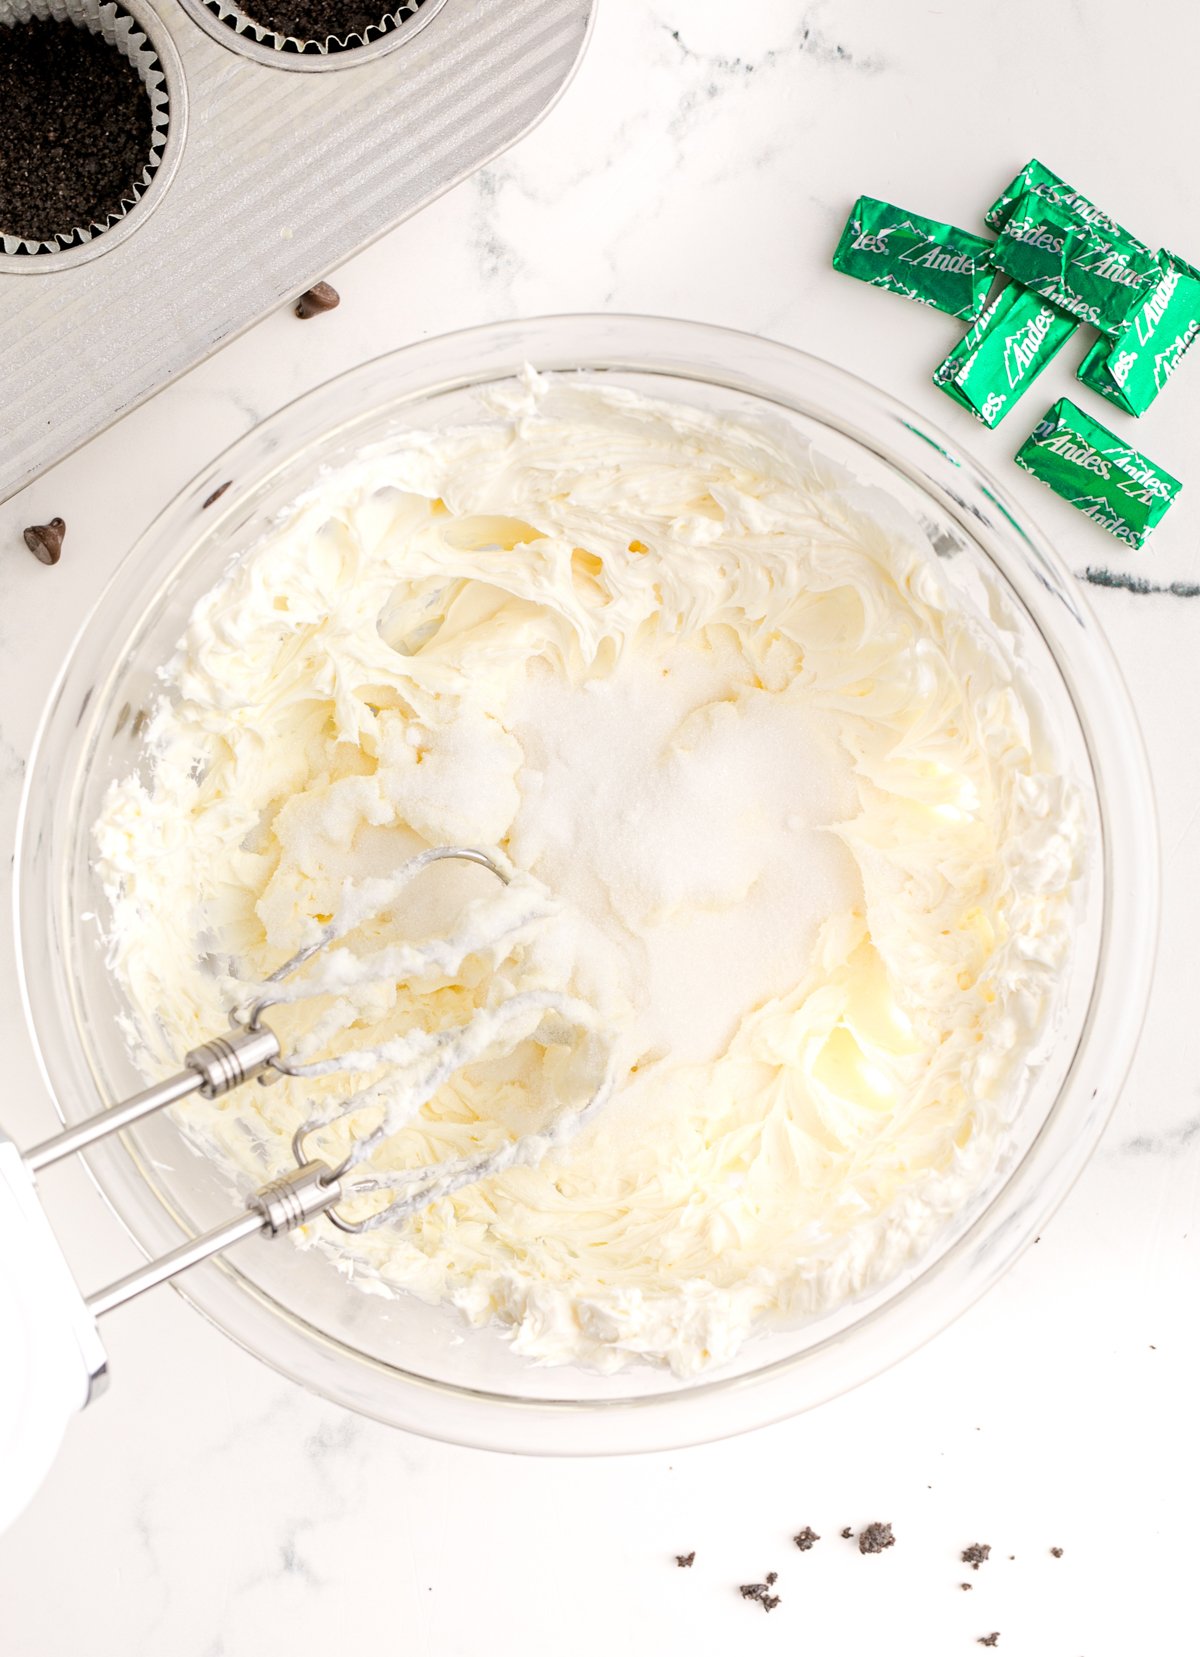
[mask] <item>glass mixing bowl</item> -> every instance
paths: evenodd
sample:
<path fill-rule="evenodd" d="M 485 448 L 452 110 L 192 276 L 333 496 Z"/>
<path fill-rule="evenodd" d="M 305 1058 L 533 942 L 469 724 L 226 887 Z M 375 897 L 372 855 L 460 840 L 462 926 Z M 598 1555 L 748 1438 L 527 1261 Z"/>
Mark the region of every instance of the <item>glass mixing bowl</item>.
<path fill-rule="evenodd" d="M 767 340 L 707 326 L 651 318 L 582 316 L 493 325 L 415 345 L 357 368 L 293 403 L 240 440 L 169 505 L 125 559 L 80 634 L 49 702 L 28 772 L 17 855 L 18 935 L 28 1017 L 49 1087 L 67 1124 L 142 1086 L 119 1031 L 120 997 L 105 968 L 102 895 L 90 861 L 90 831 L 109 781 L 142 764 L 139 712 L 156 697 L 156 681 L 196 601 L 318 471 L 414 428 L 460 422 L 477 410 L 479 392 L 532 363 L 540 369 L 589 369 L 608 382 L 730 413 L 769 412 L 902 503 L 924 528 L 951 582 L 991 581 L 1018 617 L 1027 662 L 1064 755 L 1090 801 L 1094 850 L 1061 1017 L 1021 1109 L 1004 1163 L 927 1253 L 870 1293 L 800 1327 L 752 1338 L 734 1363 L 686 1383 L 647 1366 L 605 1376 L 578 1369 L 538 1367 L 516 1357 L 494 1329 L 469 1330 L 452 1310 L 358 1293 L 320 1252 L 254 1239 L 180 1280 L 183 1296 L 247 1350 L 322 1394 L 391 1424 L 464 1444 L 530 1452 L 602 1452 L 664 1448 L 726 1435 L 801 1411 L 857 1384 L 918 1346 L 966 1308 L 1007 1269 L 1063 1197 L 1095 1148 L 1130 1062 L 1148 994 L 1157 914 L 1157 848 L 1149 777 L 1135 718 L 1115 663 L 1069 572 L 1005 490 L 924 419 L 837 368 Z M 192 1148 L 166 1114 L 90 1151 L 89 1166 L 112 1207 L 141 1248 L 156 1255 L 226 1218 L 239 1203 L 228 1174 Z"/>

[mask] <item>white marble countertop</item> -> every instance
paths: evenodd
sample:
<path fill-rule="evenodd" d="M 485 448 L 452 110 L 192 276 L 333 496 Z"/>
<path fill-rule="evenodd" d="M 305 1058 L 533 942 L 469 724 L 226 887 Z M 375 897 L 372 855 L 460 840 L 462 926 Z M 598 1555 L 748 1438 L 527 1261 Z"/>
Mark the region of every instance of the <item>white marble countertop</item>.
<path fill-rule="evenodd" d="M 1200 351 L 1133 435 L 1188 486 L 1149 549 L 1131 554 L 1011 466 L 1008 458 L 1046 404 L 1073 389 L 1073 344 L 999 431 L 986 434 L 929 385 L 929 371 L 958 333 L 954 322 L 833 274 L 828 257 L 850 204 L 863 191 L 966 226 L 1033 152 L 1146 237 L 1200 259 L 1200 201 L 1195 188 L 1198 14 L 1185 0 L 1061 0 L 795 4 L 795 0 L 608 0 L 578 79 L 544 125 L 513 152 L 332 275 L 342 308 L 303 326 L 281 311 L 0 508 L 0 844 L 11 848 L 23 767 L 41 706 L 74 630 L 125 549 L 164 502 L 217 450 L 296 393 L 387 347 L 482 320 L 551 310 L 630 309 L 702 318 L 772 335 L 833 359 L 926 412 L 990 463 L 1058 541 L 1072 568 L 1143 580 L 1151 590 L 1088 589 L 1128 677 L 1151 751 L 1161 822 L 1166 899 L 1158 981 L 1139 1057 L 1102 1147 L 1068 1202 L 998 1290 L 929 1347 L 853 1395 L 793 1422 L 709 1448 L 638 1459 L 521 1462 L 405 1437 L 305 1394 L 236 1349 L 167 1291 L 137 1302 L 104 1325 L 114 1381 L 108 1396 L 74 1424 L 49 1482 L 0 1549 L 0 1653 L 21 1657 L 258 1657 L 286 1650 L 607 1656 L 611 1652 L 810 1651 L 824 1656 L 968 1654 L 993 1629 L 1010 1657 L 1115 1657 L 1189 1648 L 1200 1234 L 1200 1022 L 1193 999 L 1200 903 L 1200 650 Z M 0 930 L 6 1126 L 30 1142 L 52 1122 L 19 1012 L 5 889 Z M 130 1264 L 128 1246 L 79 1169 L 56 1172 L 49 1204 L 80 1274 L 98 1280 Z M 46 570 L 23 550 L 20 527 L 58 514 L 71 526 L 60 566 Z M 837 1532 L 875 1518 L 894 1524 L 897 1546 L 865 1560 Z M 783 1602 L 768 1620 L 734 1586 L 777 1569 Z M 958 1550 L 980 1539 L 994 1550 L 981 1572 L 963 1571 Z M 824 1540 L 802 1556 L 788 1538 L 809 1523 Z M 677 1571 L 672 1554 L 694 1548 L 695 1568 Z"/>

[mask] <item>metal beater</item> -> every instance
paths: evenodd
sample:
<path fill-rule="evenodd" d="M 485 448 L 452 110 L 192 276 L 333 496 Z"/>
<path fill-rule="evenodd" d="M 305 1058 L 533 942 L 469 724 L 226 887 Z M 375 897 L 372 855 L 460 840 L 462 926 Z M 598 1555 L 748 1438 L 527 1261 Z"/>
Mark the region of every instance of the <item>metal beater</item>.
<path fill-rule="evenodd" d="M 384 1177 L 355 1174 L 380 1142 L 410 1118 L 454 1072 L 501 1046 L 513 1046 L 549 1018 L 604 1045 L 588 1007 L 550 991 L 518 991 L 463 1027 L 438 1031 L 413 1030 L 369 1053 L 352 1051 L 322 1058 L 286 1053 L 264 1017 L 271 1007 L 332 993 L 327 981 L 296 978 L 306 964 L 363 924 L 388 910 L 406 884 L 434 863 L 450 858 L 478 864 L 509 887 L 511 875 L 488 853 L 470 847 L 440 846 L 416 854 L 391 877 L 366 883 L 344 910 L 271 976 L 248 1008 L 235 1015 L 229 1031 L 186 1053 L 182 1071 L 48 1139 L 22 1155 L 0 1131 L 0 1265 L 15 1264 L 7 1281 L 0 1269 L 0 1352 L 34 1375 L 43 1353 L 64 1330 L 71 1337 L 63 1347 L 86 1376 L 76 1408 L 97 1393 L 107 1370 L 95 1319 L 256 1232 L 274 1238 L 322 1215 L 345 1233 L 402 1221 L 439 1198 L 521 1162 L 532 1163 L 577 1130 L 612 1092 L 612 1065 L 603 1062 L 598 1083 L 581 1101 L 560 1109 L 548 1127 L 511 1139 L 496 1150 Z M 325 1115 L 311 1118 L 293 1136 L 294 1170 L 264 1183 L 247 1199 L 246 1211 L 85 1297 L 80 1296 L 37 1198 L 34 1175 L 88 1146 L 194 1094 L 214 1100 L 253 1080 L 376 1071 L 390 1066 L 400 1080 L 375 1081 Z M 365 957 L 336 952 L 355 982 L 398 981 L 418 963 L 451 969 L 480 942 L 451 937 L 422 945 L 392 945 Z M 26 1483 L 31 1490 L 61 1437 L 63 1410 L 50 1411 L 49 1453 L 38 1457 L 35 1414 L 47 1412 L 48 1387 L 30 1381 L 9 1412 L 15 1420 L 27 1412 L 21 1433 L 11 1428 L 8 1465 L 15 1478 L 7 1493 L 21 1503 L 21 1465 L 29 1466 Z M 336 1165 L 307 1153 L 307 1141 L 338 1117 L 369 1107 L 381 1118 Z M 366 1192 L 387 1198 L 377 1210 L 361 1220 L 336 1212 L 343 1200 Z M 517 935 L 540 915 L 537 901 L 507 917 L 495 942 Z M 325 1039 L 349 1026 L 351 1015 L 335 1011 L 320 1027 Z M 0 1361 L 0 1452 L 5 1450 L 5 1369 Z M 9 1517 L 0 1498 L 0 1530 Z"/>

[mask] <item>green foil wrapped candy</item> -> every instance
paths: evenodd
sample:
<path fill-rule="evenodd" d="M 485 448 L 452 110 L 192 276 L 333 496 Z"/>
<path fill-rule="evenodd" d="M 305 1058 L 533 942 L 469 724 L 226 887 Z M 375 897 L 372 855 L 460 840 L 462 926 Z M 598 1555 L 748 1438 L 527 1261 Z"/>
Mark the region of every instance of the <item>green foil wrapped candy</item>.
<path fill-rule="evenodd" d="M 1018 200 L 1027 193 L 1069 210 L 1080 223 L 1126 242 L 1137 241 L 1121 225 L 1035 158 L 1029 162 L 1006 188 L 986 212 L 985 222 L 997 232 L 1004 227 Z"/>
<path fill-rule="evenodd" d="M 1182 487 L 1178 480 L 1064 398 L 1053 405 L 1015 456 L 1017 464 L 1052 488 L 1058 495 L 1127 545 L 1140 548 L 1164 515 Z"/>
<path fill-rule="evenodd" d="M 1081 223 L 1068 208 L 1027 193 L 1018 199 L 993 249 L 992 262 L 1009 277 L 1066 312 L 1116 339 L 1130 326 L 1131 315 L 1157 287 L 1163 274 L 1156 256 L 1144 244 L 1097 231 Z"/>
<path fill-rule="evenodd" d="M 832 260 L 835 270 L 933 307 L 965 321 L 972 321 L 982 309 L 995 274 L 990 265 L 991 241 L 962 229 L 912 213 L 865 195 L 858 200 L 844 228 Z"/>
<path fill-rule="evenodd" d="M 1072 334 L 1077 326 L 1073 319 L 1015 283 L 1007 283 L 932 376 L 936 385 L 990 428 L 996 425 Z"/>
<path fill-rule="evenodd" d="M 1143 414 L 1161 391 L 1200 332 L 1200 271 L 1178 256 L 1164 249 L 1157 255 L 1162 273 L 1159 283 L 1130 316 L 1128 325 L 1116 341 L 1101 337 L 1087 354 L 1076 375 L 1080 381 L 1134 417 Z"/>

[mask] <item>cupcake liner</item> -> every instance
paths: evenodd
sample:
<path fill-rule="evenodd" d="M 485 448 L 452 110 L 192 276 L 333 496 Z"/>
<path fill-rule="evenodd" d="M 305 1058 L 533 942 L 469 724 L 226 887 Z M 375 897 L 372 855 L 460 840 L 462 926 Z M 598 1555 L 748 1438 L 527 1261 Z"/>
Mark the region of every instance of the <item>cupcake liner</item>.
<path fill-rule="evenodd" d="M 134 67 L 147 91 L 151 112 L 151 145 L 143 171 L 122 199 L 119 207 L 101 221 L 62 229 L 50 241 L 23 238 L 0 231 L 0 252 L 34 257 L 86 245 L 123 220 L 136 207 L 161 164 L 167 141 L 170 113 L 165 74 L 154 47 L 141 25 L 112 0 L 4 0 L 0 0 L 0 50 L 7 28 L 38 20 L 68 21 L 101 37 Z"/>
<path fill-rule="evenodd" d="M 369 25 L 362 33 L 351 33 L 344 37 L 328 36 L 324 42 L 282 35 L 248 16 L 227 0 L 203 0 L 206 9 L 237 34 L 247 37 L 276 52 L 307 56 L 328 55 L 357 49 L 394 32 L 417 15 L 424 5 L 433 10 L 433 0 L 404 0 L 382 15 L 377 23 Z"/>

